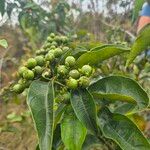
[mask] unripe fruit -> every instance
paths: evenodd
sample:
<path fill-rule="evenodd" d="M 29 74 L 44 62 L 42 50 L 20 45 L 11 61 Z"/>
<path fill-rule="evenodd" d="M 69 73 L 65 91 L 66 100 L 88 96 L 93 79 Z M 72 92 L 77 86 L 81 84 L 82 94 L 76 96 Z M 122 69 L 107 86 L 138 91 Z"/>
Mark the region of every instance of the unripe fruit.
<path fill-rule="evenodd" d="M 56 46 L 57 46 L 57 42 L 53 41 L 51 44 L 51 45 Z"/>
<path fill-rule="evenodd" d="M 65 64 L 70 67 L 74 66 L 75 64 L 75 58 L 72 56 L 68 56 L 65 60 Z"/>
<path fill-rule="evenodd" d="M 49 42 L 53 42 L 53 39 L 50 37 L 48 37 L 47 40 Z"/>
<path fill-rule="evenodd" d="M 83 76 L 79 78 L 79 86 L 81 86 L 83 88 L 87 88 L 89 86 L 90 82 L 89 78 L 85 76 Z"/>
<path fill-rule="evenodd" d="M 35 59 L 37 61 L 37 65 L 42 66 L 45 64 L 45 61 L 43 56 L 36 56 Z"/>
<path fill-rule="evenodd" d="M 33 58 L 29 58 L 27 62 L 27 67 L 31 69 L 35 67 L 37 65 L 37 61 Z"/>
<path fill-rule="evenodd" d="M 13 90 L 14 92 L 19 94 L 23 92 L 24 91 L 24 87 L 20 84 L 17 84 L 13 86 Z"/>
<path fill-rule="evenodd" d="M 54 54 L 50 51 L 48 54 L 47 53 L 45 57 L 46 61 L 50 61 L 50 62 L 54 60 L 55 58 Z"/>
<path fill-rule="evenodd" d="M 69 78 L 66 83 L 67 87 L 70 89 L 76 89 L 78 86 L 78 81 L 76 79 L 70 78 Z"/>
<path fill-rule="evenodd" d="M 42 74 L 43 70 L 43 68 L 39 66 L 36 66 L 34 69 L 35 73 L 38 75 Z"/>
<path fill-rule="evenodd" d="M 51 47 L 51 43 L 46 43 L 46 46 L 45 44 L 44 49 L 50 48 Z"/>
<path fill-rule="evenodd" d="M 90 76 L 92 72 L 92 67 L 88 65 L 84 65 L 81 69 L 82 74 L 87 75 L 85 76 Z"/>
<path fill-rule="evenodd" d="M 29 87 L 29 86 L 31 82 L 30 82 L 25 79 L 21 79 L 18 81 L 18 85 L 19 83 L 23 88 L 24 86 L 24 89 Z"/>
<path fill-rule="evenodd" d="M 20 67 L 18 71 L 19 76 L 21 76 L 22 77 L 24 72 L 27 70 L 28 70 L 28 68 L 23 66 L 24 67 Z"/>
<path fill-rule="evenodd" d="M 65 51 L 69 50 L 69 47 L 63 47 L 63 51 Z"/>
<path fill-rule="evenodd" d="M 68 74 L 68 70 L 65 65 L 60 65 L 59 67 L 58 65 L 57 72 L 59 75 L 64 75 Z"/>
<path fill-rule="evenodd" d="M 56 58 L 61 56 L 63 52 L 60 48 L 56 48 L 54 51 L 54 54 Z"/>
<path fill-rule="evenodd" d="M 54 32 L 53 34 L 52 32 L 50 35 L 51 38 L 54 38 L 55 36 Z"/>
<path fill-rule="evenodd" d="M 75 70 L 71 70 L 69 73 L 69 76 L 75 79 L 78 79 L 80 76 L 80 74 L 78 70 L 74 69 Z"/>
<path fill-rule="evenodd" d="M 50 48 L 51 49 L 55 49 L 56 48 L 53 44 Z"/>
<path fill-rule="evenodd" d="M 57 42 L 61 41 L 60 40 L 60 37 L 59 36 L 55 36 L 54 40 Z"/>
<path fill-rule="evenodd" d="M 70 98 L 70 93 L 69 92 L 65 92 L 67 93 L 63 94 L 62 98 L 63 96 L 63 100 L 69 100 Z"/>
<path fill-rule="evenodd" d="M 34 77 L 34 72 L 30 70 L 26 70 L 23 74 L 23 78 L 27 80 L 32 80 Z"/>

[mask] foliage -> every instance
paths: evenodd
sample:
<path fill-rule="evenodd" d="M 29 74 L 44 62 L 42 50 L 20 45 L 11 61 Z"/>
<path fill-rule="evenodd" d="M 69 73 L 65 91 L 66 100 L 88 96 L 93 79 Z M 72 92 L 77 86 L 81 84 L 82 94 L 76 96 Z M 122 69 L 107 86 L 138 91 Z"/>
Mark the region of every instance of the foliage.
<path fill-rule="evenodd" d="M 147 24 L 149 25 L 145 25 L 147 26 L 143 28 L 141 32 L 140 32 L 133 45 L 132 44 L 131 53 L 129 55 L 127 63 L 127 66 L 131 64 L 132 62 L 136 57 L 138 55 L 142 52 L 146 50 L 148 50 L 148 49 L 150 45 L 150 33 L 149 35 L 150 31 L 150 24 Z"/>
<path fill-rule="evenodd" d="M 123 52 L 129 53 L 130 48 L 118 45 L 104 45 L 87 50 L 86 48 L 79 47 L 75 54 L 72 52 L 76 49 L 71 49 L 70 39 L 64 36 L 58 36 L 52 33 L 51 32 L 41 49 L 36 51 L 36 56 L 27 60 L 25 65 L 20 68 L 18 73 L 20 78 L 17 84 L 12 87 L 13 91 L 18 93 L 18 94 L 28 90 L 27 102 L 30 109 L 38 136 L 39 142 L 39 149 L 44 150 L 49 150 L 53 148 L 57 149 L 62 148 L 66 148 L 72 150 L 79 150 L 85 147 L 89 147 L 89 137 L 92 137 L 94 143 L 98 143 L 103 146 L 106 147 L 110 150 L 114 149 L 113 144 L 118 145 L 121 149 L 126 150 L 130 149 L 134 150 L 139 149 L 148 150 L 150 149 L 150 145 L 142 133 L 137 127 L 134 122 L 129 119 L 126 115 L 144 110 L 148 107 L 149 101 L 148 95 L 138 83 L 132 79 L 122 76 L 116 76 L 114 75 L 98 79 L 93 78 L 97 70 L 97 65 L 101 62 L 117 55 L 119 55 Z M 105 51 L 107 51 L 110 56 L 106 55 Z M 97 56 L 101 58 L 99 62 Z M 89 59 L 88 56 L 94 56 Z M 38 73 L 37 70 L 37 65 L 38 67 Z"/>

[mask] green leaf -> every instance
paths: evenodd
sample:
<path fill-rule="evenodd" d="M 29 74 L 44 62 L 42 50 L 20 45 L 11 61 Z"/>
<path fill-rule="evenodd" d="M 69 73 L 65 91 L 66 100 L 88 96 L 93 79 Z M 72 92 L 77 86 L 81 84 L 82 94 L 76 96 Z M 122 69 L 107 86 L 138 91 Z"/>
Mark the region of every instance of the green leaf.
<path fill-rule="evenodd" d="M 126 65 L 127 66 L 129 66 L 138 55 L 143 51 L 147 50 L 150 45 L 150 24 L 147 25 L 143 28 L 138 36 L 132 46 L 131 51 L 128 58 Z"/>
<path fill-rule="evenodd" d="M 118 55 L 122 53 L 126 53 L 130 51 L 130 49 L 128 48 L 123 47 L 119 46 L 111 45 L 113 46 L 107 45 L 109 46 L 104 46 L 104 48 L 98 47 L 100 48 L 99 51 L 97 47 L 96 50 L 90 51 L 85 53 L 78 58 L 76 63 L 77 67 L 81 67 L 86 64 L 95 65 L 96 65 L 103 61 L 112 57 L 116 55 Z"/>
<path fill-rule="evenodd" d="M 71 94 L 71 104 L 77 117 L 86 127 L 88 129 L 94 134 L 98 133 L 97 132 L 96 114 L 96 106 L 93 99 L 92 95 L 85 89 L 81 89 L 83 90 L 73 91 Z"/>
<path fill-rule="evenodd" d="M 76 117 L 73 113 L 69 114 L 65 114 L 64 117 L 64 118 L 61 124 L 61 133 L 62 141 L 64 142 L 65 146 L 68 150 L 81 150 L 83 142 L 84 142 L 86 135 L 86 129 L 83 125 Z"/>
<path fill-rule="evenodd" d="M 100 112 L 99 114 L 98 112 L 98 123 L 105 137 L 109 138 L 116 142 L 123 150 L 148 150 L 150 149 L 150 145 L 144 136 L 134 123 L 129 119 L 125 116 L 118 114 L 114 114 L 110 112 L 107 108 L 102 108 Z"/>
<path fill-rule="evenodd" d="M 0 0 L 0 12 L 2 15 L 3 17 L 5 10 L 5 0 Z"/>
<path fill-rule="evenodd" d="M 0 46 L 3 46 L 1 47 L 7 48 L 8 46 L 8 44 L 6 40 L 5 39 L 1 39 L 3 40 L 0 40 Z"/>
<path fill-rule="evenodd" d="M 149 103 L 149 99 L 147 94 L 137 82 L 129 78 L 121 76 L 108 76 L 110 77 L 103 78 L 90 85 L 89 90 L 93 95 L 96 98 L 102 99 L 106 99 L 114 101 L 118 100 L 119 101 L 131 103 L 129 105 L 133 106 L 131 107 L 125 107 L 128 108 L 126 111 L 130 111 L 134 108 L 133 112 L 140 110 L 141 110 L 147 107 Z"/>
<path fill-rule="evenodd" d="M 30 109 L 34 121 L 35 127 L 37 131 L 39 140 L 39 144 L 40 150 L 51 150 L 53 137 L 54 116 L 53 108 L 54 92 L 53 83 L 51 82 L 33 81 L 29 89 L 27 101 L 27 103 Z"/>
<path fill-rule="evenodd" d="M 57 125 L 61 118 L 61 117 L 65 110 L 67 106 L 67 105 L 62 103 L 62 104 L 59 105 L 55 113 L 55 118 L 54 125 L 54 129 L 55 129 Z"/>
<path fill-rule="evenodd" d="M 139 13 L 142 8 L 143 4 L 144 4 L 145 0 L 135 0 L 134 5 L 134 7 L 132 15 L 132 22 L 133 22 L 139 17 Z"/>

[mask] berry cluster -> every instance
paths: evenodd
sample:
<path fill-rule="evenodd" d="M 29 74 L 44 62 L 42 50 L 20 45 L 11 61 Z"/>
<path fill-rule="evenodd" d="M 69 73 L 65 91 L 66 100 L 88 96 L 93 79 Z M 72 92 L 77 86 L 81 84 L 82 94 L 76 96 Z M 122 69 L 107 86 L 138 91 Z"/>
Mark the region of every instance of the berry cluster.
<path fill-rule="evenodd" d="M 44 44 L 41 49 L 36 51 L 36 56 L 33 58 L 29 58 L 24 66 L 20 67 L 18 71 L 19 76 L 20 78 L 17 84 L 13 86 L 13 91 L 17 93 L 22 93 L 25 89 L 29 87 L 30 83 L 34 80 L 38 79 L 45 80 L 49 80 L 53 79 L 59 83 L 66 86 L 68 90 L 69 89 L 76 90 L 78 87 L 85 88 L 89 86 L 90 81 L 89 77 L 90 77 L 93 71 L 92 67 L 88 65 L 84 65 L 81 69 L 75 67 L 76 60 L 73 56 L 69 56 L 64 60 L 64 64 L 59 63 L 61 58 L 62 58 L 63 54 L 70 50 L 68 46 L 69 40 L 66 36 L 57 36 L 53 33 L 51 33 Z"/>

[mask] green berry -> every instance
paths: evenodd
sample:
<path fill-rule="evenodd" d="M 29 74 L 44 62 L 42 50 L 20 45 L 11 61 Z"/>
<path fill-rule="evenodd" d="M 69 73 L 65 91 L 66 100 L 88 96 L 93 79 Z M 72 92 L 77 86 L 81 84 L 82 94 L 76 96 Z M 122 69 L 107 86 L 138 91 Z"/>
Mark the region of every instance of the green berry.
<path fill-rule="evenodd" d="M 62 49 L 58 48 L 57 47 L 54 51 L 54 54 L 56 58 L 61 56 L 63 52 Z"/>
<path fill-rule="evenodd" d="M 57 42 L 53 41 L 51 44 L 51 45 L 56 46 L 57 46 Z"/>
<path fill-rule="evenodd" d="M 69 76 L 75 79 L 78 79 L 80 76 L 80 74 L 78 70 L 74 69 L 75 70 L 71 70 L 69 73 Z"/>
<path fill-rule="evenodd" d="M 53 45 L 49 48 L 51 49 L 55 49 L 57 47 Z"/>
<path fill-rule="evenodd" d="M 67 75 L 68 74 L 68 70 L 65 65 L 60 65 L 59 67 L 58 65 L 57 72 L 59 75 Z"/>
<path fill-rule="evenodd" d="M 60 37 L 59 36 L 55 36 L 54 40 L 57 42 L 61 41 L 60 40 Z"/>
<path fill-rule="evenodd" d="M 92 73 L 92 67 L 88 65 L 84 65 L 81 69 L 82 74 L 87 75 L 85 76 L 90 76 Z"/>
<path fill-rule="evenodd" d="M 83 88 L 87 88 L 89 86 L 90 82 L 89 78 L 85 76 L 83 76 L 79 78 L 79 86 L 81 86 Z"/>
<path fill-rule="evenodd" d="M 74 66 L 76 62 L 74 61 L 76 61 L 74 57 L 72 56 L 68 56 L 65 60 L 65 64 L 70 67 Z"/>
<path fill-rule="evenodd" d="M 55 36 L 54 32 L 53 34 L 52 32 L 50 35 L 51 38 L 54 38 Z"/>
<path fill-rule="evenodd" d="M 24 87 L 20 84 L 17 84 L 13 86 L 13 90 L 14 92 L 19 94 L 23 92 L 24 91 Z"/>
<path fill-rule="evenodd" d="M 62 95 L 64 101 L 65 100 L 69 100 L 70 98 L 70 94 L 71 93 L 67 92 Z"/>
<path fill-rule="evenodd" d="M 27 67 L 31 69 L 35 67 L 37 64 L 37 63 L 36 59 L 32 58 L 28 59 L 27 63 Z"/>
<path fill-rule="evenodd" d="M 37 61 L 37 65 L 42 66 L 45 64 L 45 61 L 43 56 L 36 56 L 35 59 Z"/>
<path fill-rule="evenodd" d="M 23 66 L 24 67 L 20 67 L 18 71 L 19 76 L 21 76 L 22 77 L 24 72 L 27 70 L 28 70 L 28 68 Z"/>
<path fill-rule="evenodd" d="M 23 74 L 23 78 L 27 80 L 32 80 L 34 77 L 34 72 L 30 70 L 26 70 Z"/>
<path fill-rule="evenodd" d="M 53 42 L 53 38 L 49 37 L 47 39 L 48 42 Z"/>
<path fill-rule="evenodd" d="M 63 51 L 65 51 L 69 50 L 69 47 L 63 47 Z"/>
<path fill-rule="evenodd" d="M 70 78 L 68 79 L 66 84 L 69 89 L 77 89 L 78 85 L 78 81 L 76 79 Z"/>
<path fill-rule="evenodd" d="M 50 61 L 50 62 L 54 60 L 55 58 L 54 54 L 50 51 L 48 54 L 47 53 L 45 57 L 46 61 Z"/>
<path fill-rule="evenodd" d="M 35 73 L 38 75 L 42 74 L 43 70 L 44 69 L 40 66 L 36 66 L 34 69 Z"/>

